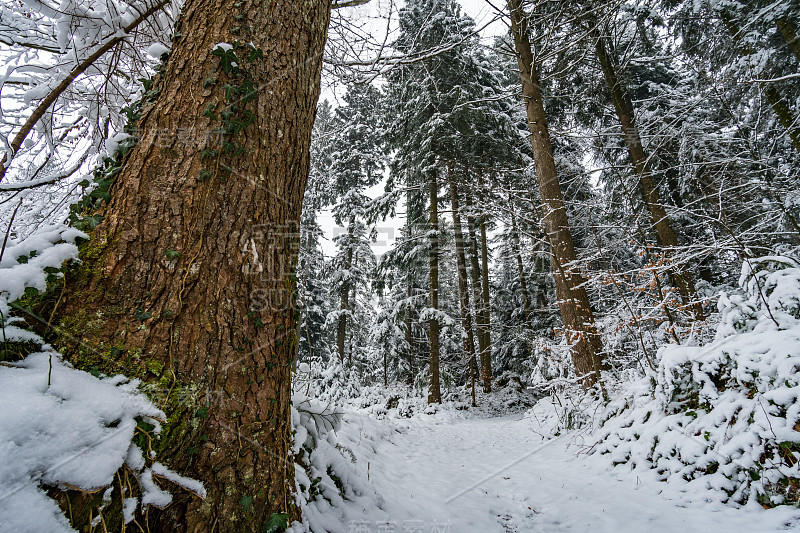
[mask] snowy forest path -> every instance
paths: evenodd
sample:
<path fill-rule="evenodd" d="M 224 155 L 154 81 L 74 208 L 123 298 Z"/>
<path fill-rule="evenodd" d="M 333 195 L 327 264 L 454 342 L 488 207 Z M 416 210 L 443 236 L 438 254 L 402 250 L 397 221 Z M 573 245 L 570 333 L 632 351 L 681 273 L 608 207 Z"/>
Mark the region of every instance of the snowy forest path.
<path fill-rule="evenodd" d="M 760 507 L 740 510 L 718 504 L 687 504 L 676 498 L 671 500 L 659 493 L 667 485 L 653 482 L 643 483 L 633 474 L 610 472 L 603 461 L 595 457 L 577 456 L 568 436 L 544 444 L 531 422 L 517 417 L 477 418 L 447 422 L 406 422 L 390 441 L 382 441 L 371 460 L 371 481 L 385 500 L 385 518 L 377 521 L 350 522 L 350 531 L 465 533 L 586 531 L 601 532 L 641 532 L 774 531 L 787 529 L 786 515 L 779 510 L 764 512 Z"/>

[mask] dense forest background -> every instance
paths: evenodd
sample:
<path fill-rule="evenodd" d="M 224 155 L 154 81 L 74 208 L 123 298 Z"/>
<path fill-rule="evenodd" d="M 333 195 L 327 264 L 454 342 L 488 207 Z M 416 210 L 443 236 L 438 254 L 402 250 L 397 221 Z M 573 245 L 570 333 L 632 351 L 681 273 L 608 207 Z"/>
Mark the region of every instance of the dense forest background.
<path fill-rule="evenodd" d="M 666 343 L 701 344 L 713 335 L 718 294 L 736 288 L 744 260 L 767 255 L 791 255 L 797 251 L 797 47 L 790 5 L 739 3 L 543 3 L 530 6 L 531 41 L 552 140 L 552 151 L 575 255 L 556 265 L 543 221 L 549 209 L 540 195 L 526 115 L 520 101 L 517 55 L 511 35 L 485 44 L 456 2 L 409 2 L 401 11 L 393 48 L 412 57 L 432 57 L 393 67 L 377 87 L 356 75 L 335 108 L 324 100 L 318 109 L 312 146 L 312 171 L 305 199 L 299 267 L 302 301 L 300 358 L 320 370 L 337 359 L 364 384 L 408 383 L 427 388 L 432 343 L 438 344 L 442 381 L 448 390 L 480 374 L 516 376 L 531 384 L 575 377 L 553 275 L 563 269 L 582 276 L 607 366 L 613 376 L 655 367 L 658 348 Z M 332 258 L 316 220 L 322 210 L 330 210 L 341 227 Z M 371 252 L 370 241 L 399 227 L 393 248 L 377 259 Z M 384 180 L 386 193 L 374 199 L 363 195 Z M 440 332 L 431 332 L 428 321 L 435 316 Z"/>

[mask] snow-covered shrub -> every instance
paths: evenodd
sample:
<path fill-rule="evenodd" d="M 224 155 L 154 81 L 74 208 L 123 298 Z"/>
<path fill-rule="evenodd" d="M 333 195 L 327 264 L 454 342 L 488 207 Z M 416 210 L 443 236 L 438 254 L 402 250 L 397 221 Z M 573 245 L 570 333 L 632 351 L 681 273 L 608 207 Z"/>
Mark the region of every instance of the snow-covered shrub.
<path fill-rule="evenodd" d="M 602 393 L 598 387 L 587 390 L 581 386 L 579 380 L 574 378 L 570 380 L 554 380 L 548 385 L 541 385 L 530 388 L 531 396 L 538 399 L 534 405 L 526 411 L 525 418 L 531 420 L 538 428 L 533 430 L 545 439 L 558 437 L 568 432 L 573 432 L 574 436 L 593 431 L 599 423 L 602 412 L 603 398 Z M 611 384 L 607 382 L 606 387 Z"/>
<path fill-rule="evenodd" d="M 59 275 L 58 271 L 64 262 L 76 258 L 78 251 L 74 241 L 78 238 L 89 238 L 82 232 L 63 225 L 55 225 L 44 229 L 18 243 L 5 246 L 0 255 L 0 318 L 3 322 L 2 342 L 26 342 L 38 339 L 33 334 L 13 325 L 16 320 L 10 318 L 11 304 L 25 295 L 26 291 L 45 291 L 49 277 Z"/>
<path fill-rule="evenodd" d="M 92 528 L 101 524 L 103 511 L 115 497 L 120 497 L 124 523 L 132 522 L 137 508 L 152 505 L 162 508 L 170 504 L 173 496 L 155 484 L 154 475 L 206 497 L 201 483 L 181 477 L 157 462 L 151 449 L 145 458 L 143 451 L 135 442 L 136 431 L 157 435 L 166 416 L 139 391 L 139 382 L 120 375 L 111 377 L 97 376 L 75 369 L 37 335 L 16 325 L 15 318 L 9 316 L 11 304 L 28 290 L 45 290 L 49 276 L 55 276 L 64 261 L 77 258 L 75 239 L 86 235 L 65 226 L 54 226 L 5 249 L 0 264 L 0 310 L 2 314 L 2 345 L 23 342 L 37 346 L 37 350 L 20 361 L 0 361 L 0 482 L 0 531 L 29 532 L 73 531 L 55 501 L 47 496 L 46 487 L 92 492 L 105 489 L 101 505 L 92 514 Z M 124 466 L 138 481 L 140 494 L 113 494 L 114 477 Z"/>
<path fill-rule="evenodd" d="M 294 430 L 294 448 L 296 475 L 296 500 L 302 511 L 302 525 L 295 523 L 293 531 L 331 532 L 346 531 L 342 525 L 360 517 L 346 515 L 353 509 L 384 507 L 383 498 L 377 494 L 369 481 L 369 464 L 359 464 L 353 449 L 360 447 L 359 453 L 374 456 L 377 444 L 393 430 L 368 418 L 327 405 L 295 393 L 292 399 L 292 423 Z M 346 502 L 356 502 L 355 505 L 345 505 Z"/>
<path fill-rule="evenodd" d="M 574 371 L 566 339 L 562 336 L 558 345 L 551 340 L 546 338 L 539 338 L 534 342 L 532 358 L 534 363 L 527 381 L 533 386 L 540 385 L 545 385 L 554 380 L 570 378 L 574 376 Z"/>
<path fill-rule="evenodd" d="M 342 364 L 338 357 L 334 357 L 328 362 L 316 362 L 312 365 L 305 363 L 301 364 L 295 380 L 307 383 L 306 392 L 309 396 L 329 405 L 342 405 L 347 399 L 358 398 L 361 394 L 361 386 L 353 371 Z M 304 389 L 295 387 L 299 391 Z"/>
<path fill-rule="evenodd" d="M 593 451 L 608 455 L 614 464 L 630 463 L 633 468 L 655 469 L 661 480 L 685 486 L 683 490 L 716 491 L 722 501 L 741 503 L 754 499 L 765 505 L 796 503 L 800 497 L 800 265 L 793 258 L 767 257 L 745 262 L 740 280 L 741 294 L 722 294 L 719 300 L 720 320 L 715 341 L 703 347 L 672 345 L 661 348 L 658 370 L 634 385 L 628 393 L 613 403 Z"/>
<path fill-rule="evenodd" d="M 156 435 L 166 415 L 138 391 L 138 381 L 129 381 L 123 376 L 99 378 L 73 368 L 51 350 L 30 354 L 21 362 L 0 366 L 0 405 L 6 406 L 0 415 L 0 531 L 33 532 L 72 531 L 67 520 L 55 502 L 47 496 L 44 486 L 90 492 L 105 489 L 104 500 L 111 501 L 115 474 L 125 465 L 138 480 L 142 495 L 122 494 L 125 523 L 132 522 L 136 508 L 153 505 L 162 509 L 171 503 L 172 495 L 157 486 L 153 478 L 157 476 L 178 484 L 204 497 L 205 491 L 200 483 L 183 478 L 157 462 L 145 461 L 142 451 L 133 441 L 138 427 L 153 426 Z M 98 509 L 93 522 L 100 523 L 103 509 Z"/>

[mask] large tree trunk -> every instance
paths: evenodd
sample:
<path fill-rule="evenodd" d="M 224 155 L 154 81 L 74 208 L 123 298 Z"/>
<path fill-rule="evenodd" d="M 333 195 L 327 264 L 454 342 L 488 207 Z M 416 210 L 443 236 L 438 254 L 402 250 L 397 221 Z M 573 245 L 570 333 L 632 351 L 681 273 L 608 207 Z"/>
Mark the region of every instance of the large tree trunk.
<path fill-rule="evenodd" d="M 633 104 L 629 94 L 618 78 L 614 64 L 606 46 L 605 37 L 595 30 L 594 34 L 596 51 L 606 83 L 611 94 L 631 160 L 635 169 L 643 199 L 651 216 L 662 251 L 668 258 L 672 256 L 679 243 L 668 216 L 659 196 L 650 165 L 635 120 Z M 695 317 L 702 320 L 705 314 L 697 296 L 692 277 L 681 265 L 673 265 L 668 274 L 672 283 L 677 288 L 684 306 L 690 306 Z"/>
<path fill-rule="evenodd" d="M 596 329 L 585 286 L 585 278 L 579 273 L 572 270 L 574 262 L 577 258 L 556 171 L 539 81 L 528 33 L 526 16 L 522 9 L 522 0 L 508 0 L 511 19 L 511 26 L 519 65 L 522 90 L 528 121 L 540 196 L 543 206 L 542 223 L 547 234 L 551 249 L 555 283 L 561 316 L 567 339 L 572 347 L 571 353 L 576 372 L 583 380 L 584 385 L 589 386 L 597 382 L 604 367 L 601 339 Z"/>
<path fill-rule="evenodd" d="M 490 361 L 486 360 L 486 356 L 489 352 L 489 337 L 488 333 L 489 319 L 485 312 L 487 302 L 483 301 L 484 295 L 482 288 L 482 276 L 477 239 L 477 225 L 473 209 L 474 205 L 471 194 L 467 191 L 466 196 L 468 211 L 467 215 L 470 251 L 470 265 L 473 297 L 477 326 L 479 350 L 479 358 L 481 367 L 480 372 L 485 392 L 491 392 L 491 374 Z"/>
<path fill-rule="evenodd" d="M 164 383 L 169 420 L 162 434 L 162 459 L 181 473 L 202 480 L 209 492 L 205 501 L 185 495 L 163 512 L 150 511 L 149 531 L 260 531 L 274 512 L 298 518 L 293 495 L 294 479 L 290 414 L 291 366 L 296 354 L 296 257 L 302 198 L 308 174 L 310 136 L 320 89 L 321 60 L 330 13 L 329 0 L 276 0 L 272 2 L 186 0 L 170 59 L 155 85 L 161 93 L 139 122 L 140 140 L 129 155 L 111 190 L 105 217 L 82 252 L 83 263 L 69 279 L 60 323 L 81 342 L 62 337 L 63 350 L 80 363 L 91 361 Z M 250 42 L 264 54 L 249 61 L 247 46 L 236 50 L 240 72 L 223 73 L 220 59 L 211 53 L 218 42 Z M 234 121 L 245 123 L 252 113 L 253 123 L 239 132 L 217 133 Z M 240 95 L 225 101 L 230 86 L 239 86 Z M 233 113 L 224 120 L 219 113 L 224 110 Z M 247 71 L 254 89 L 247 89 Z"/>
<path fill-rule="evenodd" d="M 457 184 L 452 173 L 448 172 L 451 203 L 453 222 L 458 275 L 458 284 L 462 325 L 464 332 L 462 338 L 464 353 L 464 358 L 467 364 L 467 371 L 468 383 L 471 387 L 473 406 L 476 402 L 475 397 L 475 385 L 477 364 L 475 358 L 475 346 L 469 295 L 465 252 Z"/>
<path fill-rule="evenodd" d="M 429 242 L 429 274 L 430 296 L 429 307 L 434 312 L 438 312 L 439 306 L 439 282 L 438 278 L 439 246 L 438 201 L 438 187 L 436 170 L 430 170 L 429 175 L 429 194 L 430 198 L 428 234 Z M 440 340 L 439 322 L 437 316 L 430 316 L 429 321 L 430 350 L 429 371 L 429 384 L 428 403 L 441 403 L 439 360 Z"/>

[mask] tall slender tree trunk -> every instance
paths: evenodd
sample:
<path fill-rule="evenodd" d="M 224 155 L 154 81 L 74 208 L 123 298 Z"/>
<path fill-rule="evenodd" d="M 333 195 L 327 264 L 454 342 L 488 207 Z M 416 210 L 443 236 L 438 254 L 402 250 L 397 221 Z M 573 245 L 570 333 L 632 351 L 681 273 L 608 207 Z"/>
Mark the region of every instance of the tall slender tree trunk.
<path fill-rule="evenodd" d="M 347 326 L 347 312 L 349 309 L 349 299 L 351 284 L 348 277 L 342 284 L 340 292 L 340 310 L 342 313 L 339 317 L 337 327 L 337 347 L 340 360 L 343 364 L 345 359 L 345 346 Z M 352 245 L 354 218 L 351 218 L 348 225 L 348 249 L 345 256 L 345 266 L 349 276 L 349 272 L 352 267 L 353 254 Z"/>
<path fill-rule="evenodd" d="M 411 281 L 408 281 L 406 289 L 406 295 L 408 303 L 405 314 L 405 338 L 408 349 L 408 361 L 409 367 L 408 384 L 413 386 L 415 374 L 415 366 L 414 362 L 415 356 L 415 344 L 413 336 L 413 323 L 412 310 L 410 302 L 413 293 Z"/>
<path fill-rule="evenodd" d="M 140 137 L 112 185 L 105 217 L 81 252 L 82 264 L 68 276 L 65 303 L 57 315 L 64 330 L 74 335 L 61 337 L 60 346 L 73 360 L 161 381 L 170 393 L 164 405 L 170 417 L 162 432 L 162 460 L 182 474 L 204 481 L 208 498 L 179 497 L 164 512 L 149 511 L 149 531 L 260 531 L 273 513 L 287 513 L 290 521 L 300 515 L 295 505 L 290 406 L 291 370 L 297 349 L 296 267 L 301 205 L 309 169 L 309 144 L 320 87 L 321 61 L 330 13 L 329 0 L 276 0 L 272 2 L 186 0 L 169 61 L 154 85 L 161 93 L 138 123 Z M 211 53 L 219 42 L 249 42 L 264 55 L 249 62 L 247 45 L 237 50 L 240 74 L 223 72 L 220 58 Z M 236 119 L 255 121 L 241 132 L 223 134 L 223 141 L 233 144 L 236 154 L 224 153 L 213 134 L 226 126 L 210 109 L 230 111 Z M 183 144 L 183 136 L 165 136 L 164 132 L 193 132 L 198 138 L 197 145 Z M 226 101 L 226 86 L 239 86 L 240 96 Z"/>
<path fill-rule="evenodd" d="M 606 38 L 595 29 L 594 33 L 596 53 L 607 85 L 611 94 L 631 160 L 635 169 L 643 199 L 651 216 L 662 251 L 667 257 L 671 257 L 679 244 L 678 239 L 667 213 L 660 199 L 648 158 L 645 152 L 638 129 L 635 123 L 635 114 L 632 101 L 629 94 L 618 77 L 614 63 L 606 44 Z M 670 280 L 677 289 L 684 305 L 690 306 L 696 318 L 703 319 L 705 315 L 701 304 L 698 300 L 692 277 L 686 269 L 674 264 L 669 271 Z"/>
<path fill-rule="evenodd" d="M 305 244 L 306 254 L 306 258 L 303 273 L 303 277 L 299 284 L 302 292 L 297 295 L 301 306 L 305 313 L 305 329 L 306 341 L 308 348 L 308 357 L 309 363 L 312 359 L 312 341 L 310 333 L 310 316 L 309 293 L 310 266 L 313 249 L 313 231 L 310 227 L 306 233 L 306 240 Z M 298 342 L 301 334 L 302 321 L 298 320 L 297 327 Z M 297 366 L 297 357 L 293 365 L 293 371 L 295 371 Z M 314 214 L 318 213 L 315 205 L 312 210 Z"/>
<path fill-rule="evenodd" d="M 417 343 L 414 336 L 414 320 L 412 303 L 412 299 L 415 295 L 414 275 L 418 269 L 417 261 L 414 259 L 414 264 L 406 267 L 406 291 L 407 305 L 405 319 L 406 326 L 405 337 L 408 348 L 408 359 L 409 367 L 408 384 L 413 387 L 416 376 Z M 410 178 L 406 174 L 406 204 L 407 208 L 406 213 L 406 230 L 408 238 L 413 238 L 414 234 L 414 229 L 419 216 L 412 209 L 414 202 L 414 194 L 410 182 Z"/>
<path fill-rule="evenodd" d="M 535 297 L 537 308 L 540 313 L 544 313 L 548 304 L 547 299 L 547 286 L 546 273 L 548 269 L 546 257 L 547 250 L 546 237 L 545 233 L 541 233 L 532 241 L 531 254 L 531 262 L 535 276 L 534 286 L 536 290 Z M 526 183 L 531 204 L 535 206 L 538 202 L 529 179 Z"/>
<path fill-rule="evenodd" d="M 581 274 L 572 270 L 573 264 L 577 259 L 556 170 L 538 76 L 529 39 L 526 16 L 522 8 L 522 0 L 508 0 L 512 30 L 519 66 L 522 90 L 528 121 L 540 196 L 543 206 L 542 222 L 550 244 L 556 289 L 562 319 L 576 372 L 582 378 L 584 385 L 589 386 L 597 382 L 604 367 L 601 339 L 596 330 L 593 315 L 584 285 L 586 281 Z"/>
<path fill-rule="evenodd" d="M 439 238 L 438 207 L 438 192 L 437 173 L 435 169 L 429 171 L 429 194 L 430 198 L 428 234 L 429 242 L 429 274 L 430 296 L 429 308 L 435 313 L 439 312 Z M 429 321 L 430 358 L 429 363 L 429 384 L 428 403 L 441 403 L 439 361 L 440 339 L 439 322 L 437 316 L 430 316 Z"/>
<path fill-rule="evenodd" d="M 484 392 L 490 392 L 493 374 L 492 369 L 491 330 L 491 313 L 489 279 L 488 242 L 486 224 L 486 216 L 483 212 L 480 217 L 481 249 L 481 258 L 482 268 L 481 272 L 482 290 L 482 301 L 481 299 L 485 341 L 485 350 L 481 350 L 481 376 Z"/>
<path fill-rule="evenodd" d="M 516 260 L 520 285 L 520 289 L 523 302 L 523 307 L 526 326 L 530 326 L 532 321 L 532 313 L 527 283 L 521 252 L 521 246 L 514 207 L 509 194 L 509 204 L 511 208 L 512 238 L 512 247 Z"/>
<path fill-rule="evenodd" d="M 454 231 L 458 276 L 458 283 L 462 324 L 464 332 L 462 338 L 464 353 L 464 358 L 467 364 L 467 375 L 472 391 L 472 400 L 475 405 L 475 387 L 477 364 L 475 358 L 475 347 L 469 296 L 466 262 L 464 247 L 464 241 L 460 211 L 458 188 L 453 173 L 448 168 L 448 175 Z"/>
<path fill-rule="evenodd" d="M 478 227 L 473 210 L 474 206 L 471 194 L 468 190 L 466 194 L 467 205 L 469 209 L 467 217 L 470 249 L 470 265 L 474 306 L 477 324 L 480 363 L 481 367 L 480 371 L 484 392 L 491 392 L 491 368 L 486 356 L 489 352 L 489 337 L 488 333 L 489 323 L 488 317 L 485 313 L 486 304 L 482 287 L 482 275 L 477 237 Z M 488 380 L 483 379 L 486 375 L 490 376 Z"/>

